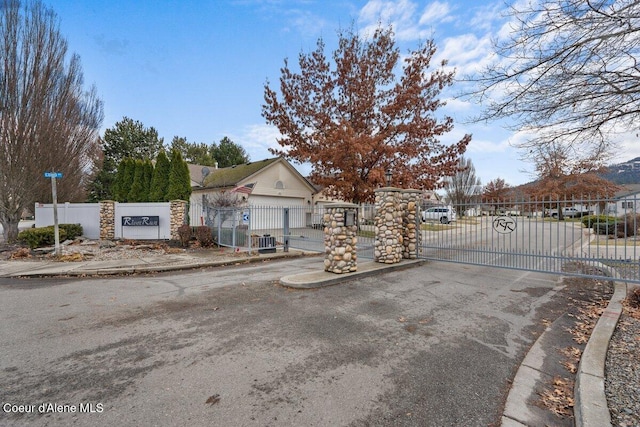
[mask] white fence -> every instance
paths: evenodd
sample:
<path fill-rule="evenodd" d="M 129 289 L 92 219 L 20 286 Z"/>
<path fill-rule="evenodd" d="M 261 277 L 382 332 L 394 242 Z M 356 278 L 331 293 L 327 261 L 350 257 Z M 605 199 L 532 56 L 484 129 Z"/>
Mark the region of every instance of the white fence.
<path fill-rule="evenodd" d="M 147 240 L 170 240 L 170 202 L 162 203 L 115 203 L 115 238 L 121 238 Z M 58 204 L 58 224 L 82 224 L 84 236 L 91 239 L 100 239 L 100 211 L 98 203 L 68 203 Z M 35 203 L 35 227 L 42 227 L 54 224 L 53 213 L 53 204 L 47 204 Z M 138 225 L 134 226 L 126 225 L 127 221 L 122 220 L 127 217 L 151 217 L 158 216 L 159 221 L 157 226 L 150 226 Z"/>
<path fill-rule="evenodd" d="M 96 203 L 67 203 L 58 204 L 58 224 L 81 224 L 83 228 L 83 233 L 86 237 L 97 240 L 100 236 L 100 220 L 99 205 Z M 47 204 L 35 203 L 35 227 L 42 227 L 54 225 L 53 204 Z"/>

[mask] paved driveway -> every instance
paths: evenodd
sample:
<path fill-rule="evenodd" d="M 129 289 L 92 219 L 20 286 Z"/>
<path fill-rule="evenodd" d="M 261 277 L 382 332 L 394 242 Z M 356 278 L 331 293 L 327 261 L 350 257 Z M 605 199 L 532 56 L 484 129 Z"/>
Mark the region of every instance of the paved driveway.
<path fill-rule="evenodd" d="M 36 412 L 40 403 L 56 403 L 61 410 L 86 412 L 12 415 L 0 411 L 0 425 L 117 425 L 334 426 L 338 425 L 485 426 L 498 424 L 509 384 L 525 353 L 546 321 L 561 312 L 567 303 L 555 276 L 439 263 L 310 291 L 293 291 L 276 284 L 277 278 L 305 269 L 321 268 L 321 258 L 302 259 L 166 275 L 101 279 L 0 281 L 0 376 L 2 405 L 34 405 Z"/>

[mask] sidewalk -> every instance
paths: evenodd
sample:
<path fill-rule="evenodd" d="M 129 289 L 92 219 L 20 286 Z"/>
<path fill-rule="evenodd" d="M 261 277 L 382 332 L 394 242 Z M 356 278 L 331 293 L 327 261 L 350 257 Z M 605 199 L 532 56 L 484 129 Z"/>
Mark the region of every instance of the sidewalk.
<path fill-rule="evenodd" d="M 32 261 L 0 261 L 0 278 L 73 277 L 120 275 L 139 273 L 155 273 L 239 264 L 314 255 L 319 254 L 293 250 L 286 252 L 260 254 L 240 257 L 229 254 L 213 258 L 199 254 L 170 254 L 104 261 L 61 262 L 44 260 Z M 607 309 L 598 322 L 590 338 L 582 357 L 574 391 L 575 405 L 575 426 L 610 426 L 611 422 L 604 391 L 604 364 L 609 341 L 612 335 L 621 312 L 620 304 L 626 295 L 626 284 L 616 281 L 616 288 Z M 546 425 L 543 412 L 529 402 L 543 379 L 553 374 L 545 370 L 545 361 L 557 352 L 554 343 L 555 337 L 560 329 L 565 329 L 561 318 L 549 327 L 536 341 L 521 364 L 509 393 L 502 418 L 503 427 Z M 323 271 L 320 262 L 316 271 L 286 276 L 279 281 L 284 286 L 299 289 L 308 289 L 325 287 L 356 279 L 423 265 L 426 260 L 412 260 L 393 265 L 376 263 L 372 261 L 358 263 L 358 272 L 346 274 L 336 274 Z"/>

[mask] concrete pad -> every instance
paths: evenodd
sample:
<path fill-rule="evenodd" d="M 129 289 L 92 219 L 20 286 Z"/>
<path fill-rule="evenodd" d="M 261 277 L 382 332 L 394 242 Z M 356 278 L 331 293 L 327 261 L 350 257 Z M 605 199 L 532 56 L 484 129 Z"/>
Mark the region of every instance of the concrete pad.
<path fill-rule="evenodd" d="M 337 284 L 359 278 L 371 276 L 377 274 L 423 265 L 427 261 L 421 260 L 405 260 L 396 264 L 387 264 L 372 262 L 374 261 L 359 263 L 357 266 L 358 270 L 354 272 L 339 274 L 328 272 L 321 270 L 286 276 L 280 279 L 280 282 L 283 286 L 298 289 L 310 289 L 323 287 Z"/>

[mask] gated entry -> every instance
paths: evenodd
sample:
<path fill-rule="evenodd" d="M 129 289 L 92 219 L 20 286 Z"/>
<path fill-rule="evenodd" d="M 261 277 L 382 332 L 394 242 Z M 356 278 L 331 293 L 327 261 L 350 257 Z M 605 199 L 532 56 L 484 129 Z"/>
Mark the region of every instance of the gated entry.
<path fill-rule="evenodd" d="M 615 209 L 620 201 L 599 199 L 545 202 L 531 200 L 525 201 L 504 202 L 493 206 L 465 205 L 455 206 L 458 220 L 449 224 L 421 223 L 422 242 L 420 258 L 505 268 L 590 277 L 595 277 L 615 273 L 621 281 L 640 282 L 640 250 L 638 236 L 640 216 L 635 210 L 636 200 L 626 200 L 624 209 Z"/>

